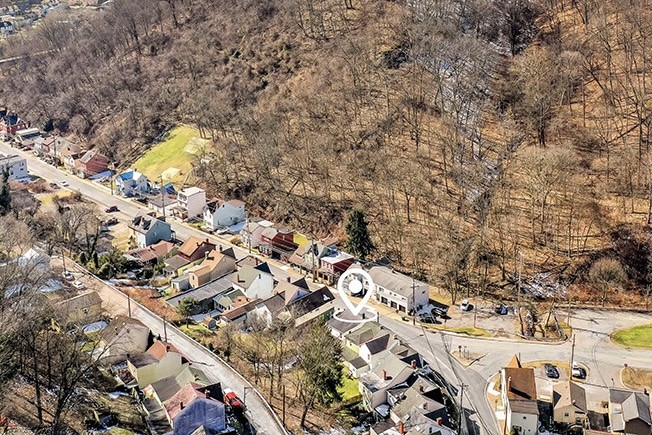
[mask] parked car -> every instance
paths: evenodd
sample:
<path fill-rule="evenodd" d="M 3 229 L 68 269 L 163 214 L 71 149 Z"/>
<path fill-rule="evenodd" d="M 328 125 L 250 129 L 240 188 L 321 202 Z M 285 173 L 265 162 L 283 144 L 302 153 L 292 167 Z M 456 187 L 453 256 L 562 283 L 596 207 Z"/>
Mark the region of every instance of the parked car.
<path fill-rule="evenodd" d="M 546 373 L 547 377 L 553 379 L 558 379 L 559 377 L 559 372 L 557 368 L 554 365 L 550 364 L 545 364 L 544 366 Z"/>
<path fill-rule="evenodd" d="M 75 279 L 74 275 L 70 272 L 69 271 L 65 271 L 63 272 L 62 273 L 62 277 L 67 281 L 74 281 Z"/>
<path fill-rule="evenodd" d="M 114 205 L 112 206 L 106 207 L 104 211 L 107 213 L 110 213 L 119 211 L 118 207 Z"/>
<path fill-rule="evenodd" d="M 61 180 L 59 184 L 63 187 L 68 187 L 69 185 L 67 181 L 65 180 Z"/>
<path fill-rule="evenodd" d="M 115 225 L 119 222 L 117 218 L 113 217 L 106 221 L 106 225 L 109 226 Z"/>
<path fill-rule="evenodd" d="M 72 283 L 72 286 L 77 289 L 84 289 L 85 287 L 85 286 L 81 281 L 77 280 Z"/>
<path fill-rule="evenodd" d="M 432 312 L 433 315 L 436 315 L 442 317 L 446 315 L 447 315 L 449 308 L 448 306 L 442 305 L 441 306 L 437 306 L 433 307 Z"/>
<path fill-rule="evenodd" d="M 460 309 L 463 311 L 470 311 L 472 307 L 472 306 L 468 299 L 464 299 L 461 303 L 460 305 Z"/>
<path fill-rule="evenodd" d="M 575 378 L 584 380 L 587 376 L 586 370 L 584 368 L 580 367 L 573 367 L 572 370 L 572 377 Z"/>
<path fill-rule="evenodd" d="M 224 388 L 223 391 L 224 398 L 224 402 L 234 410 L 244 410 L 244 405 L 241 400 L 240 400 L 232 389 L 228 388 Z"/>
<path fill-rule="evenodd" d="M 49 183 L 50 187 L 54 189 L 58 189 L 60 188 L 58 184 L 54 182 L 50 182 L 52 183 Z"/>
<path fill-rule="evenodd" d="M 433 314 L 423 314 L 419 316 L 419 320 L 421 323 L 425 323 L 432 324 L 438 323 Z"/>
<path fill-rule="evenodd" d="M 506 315 L 508 312 L 508 307 L 503 304 L 499 304 L 495 306 L 495 313 L 501 315 Z"/>

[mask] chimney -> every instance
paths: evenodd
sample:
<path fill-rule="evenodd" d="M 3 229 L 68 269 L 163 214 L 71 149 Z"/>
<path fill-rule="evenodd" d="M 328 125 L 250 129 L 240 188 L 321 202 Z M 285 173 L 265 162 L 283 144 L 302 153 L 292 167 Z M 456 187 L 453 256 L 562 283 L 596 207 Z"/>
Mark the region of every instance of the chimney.
<path fill-rule="evenodd" d="M 405 427 L 403 422 L 401 421 L 400 420 L 398 427 L 398 432 L 402 435 L 406 434 L 405 433 Z"/>
<path fill-rule="evenodd" d="M 362 319 L 365 319 L 366 317 L 366 313 L 363 312 L 362 315 Z"/>
<path fill-rule="evenodd" d="M 259 265 L 260 261 L 257 257 L 253 257 L 255 258 L 255 262 L 256 266 Z"/>
<path fill-rule="evenodd" d="M 207 237 L 205 240 L 206 243 L 210 243 L 209 239 Z"/>
<path fill-rule="evenodd" d="M 420 383 L 419 386 L 419 392 L 422 393 L 424 392 L 424 389 L 423 384 Z"/>
<path fill-rule="evenodd" d="M 422 407 L 424 410 L 428 410 L 428 403 L 426 402 L 425 401 L 422 405 Z"/>
<path fill-rule="evenodd" d="M 383 376 L 383 380 L 387 380 L 387 371 L 385 370 L 382 371 Z"/>
<path fill-rule="evenodd" d="M 286 278 L 288 283 L 292 282 L 291 281 L 291 277 L 287 276 L 289 277 Z"/>
<path fill-rule="evenodd" d="M 436 424 L 441 426 L 442 424 L 443 426 L 443 419 L 440 417 L 439 416 L 436 420 Z"/>
<path fill-rule="evenodd" d="M 417 367 L 417 362 L 416 360 L 412 360 L 411 363 L 411 367 L 414 369 L 418 368 Z"/>
<path fill-rule="evenodd" d="M 185 407 L 183 402 L 180 402 L 180 409 L 183 410 L 184 408 Z"/>
<path fill-rule="evenodd" d="M 223 250 L 223 246 L 221 245 L 219 245 L 219 251 L 222 252 Z"/>
<path fill-rule="evenodd" d="M 241 282 L 239 272 L 237 275 L 237 282 Z"/>
<path fill-rule="evenodd" d="M 166 351 L 170 351 L 171 348 L 169 344 L 167 344 L 166 347 Z"/>
<path fill-rule="evenodd" d="M 506 391 L 510 392 L 511 382 L 511 377 L 508 377 L 507 382 Z"/>
<path fill-rule="evenodd" d="M 644 388 L 644 389 L 643 393 L 647 396 L 649 396 L 649 392 L 648 392 L 647 388 Z"/>

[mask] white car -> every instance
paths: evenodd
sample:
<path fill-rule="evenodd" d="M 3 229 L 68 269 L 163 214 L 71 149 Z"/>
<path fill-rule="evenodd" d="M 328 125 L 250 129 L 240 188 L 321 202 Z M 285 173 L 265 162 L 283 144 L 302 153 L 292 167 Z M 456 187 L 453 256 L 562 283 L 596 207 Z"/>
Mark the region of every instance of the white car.
<path fill-rule="evenodd" d="M 68 187 L 69 185 L 67 181 L 65 180 L 61 180 L 59 184 L 64 187 Z"/>
<path fill-rule="evenodd" d="M 72 286 L 77 289 L 81 289 L 85 288 L 84 284 L 81 281 L 77 280 L 72 283 Z"/>
<path fill-rule="evenodd" d="M 460 305 L 460 309 L 463 311 L 468 311 L 471 309 L 471 305 L 468 299 L 464 299 L 461 303 Z"/>

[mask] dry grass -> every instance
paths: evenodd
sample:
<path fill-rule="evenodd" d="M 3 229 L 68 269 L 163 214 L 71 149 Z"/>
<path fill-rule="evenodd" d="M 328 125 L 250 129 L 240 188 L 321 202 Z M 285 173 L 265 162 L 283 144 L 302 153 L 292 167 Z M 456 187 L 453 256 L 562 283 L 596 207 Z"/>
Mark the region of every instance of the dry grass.
<path fill-rule="evenodd" d="M 652 370 L 648 369 L 630 367 L 622 368 L 621 375 L 621 379 L 624 385 L 628 388 L 636 390 L 652 390 Z"/>

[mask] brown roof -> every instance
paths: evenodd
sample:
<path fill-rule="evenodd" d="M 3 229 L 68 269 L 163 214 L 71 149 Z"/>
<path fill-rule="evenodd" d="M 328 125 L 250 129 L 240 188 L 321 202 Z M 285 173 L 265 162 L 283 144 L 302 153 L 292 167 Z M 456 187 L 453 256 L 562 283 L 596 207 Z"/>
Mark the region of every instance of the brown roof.
<path fill-rule="evenodd" d="M 224 258 L 229 257 L 235 258 L 232 248 L 219 252 L 214 250 L 209 252 L 206 258 L 197 269 L 191 272 L 198 276 L 202 276 L 211 273 Z"/>
<path fill-rule="evenodd" d="M 146 352 L 154 357 L 159 360 L 169 351 L 173 352 L 180 353 L 171 343 L 162 341 L 156 341 Z"/>
<path fill-rule="evenodd" d="M 517 355 L 514 355 L 506 367 L 513 368 L 520 368 L 522 367 Z"/>
<path fill-rule="evenodd" d="M 507 395 L 510 400 L 536 400 L 537 396 L 536 391 L 536 386 L 534 373 L 534 369 L 530 368 L 524 368 L 506 367 L 504 370 L 504 382 L 508 383 L 507 391 Z"/>
<path fill-rule="evenodd" d="M 197 249 L 201 247 L 205 243 L 215 246 L 215 244 L 211 242 L 207 239 L 203 239 L 195 236 L 191 236 L 179 249 L 179 253 L 191 257 Z"/>
<path fill-rule="evenodd" d="M 243 305 L 234 308 L 223 313 L 222 316 L 225 320 L 231 321 L 235 320 L 245 314 L 255 309 L 256 305 L 260 303 L 259 299 L 249 302 Z"/>
<path fill-rule="evenodd" d="M 197 398 L 206 398 L 205 394 L 200 391 L 201 385 L 191 382 L 183 387 L 164 404 L 165 409 L 172 420 L 179 414 L 184 407 L 186 407 Z"/>
<path fill-rule="evenodd" d="M 145 248 L 136 249 L 129 251 L 129 254 L 139 258 L 143 261 L 147 262 L 155 259 L 164 257 L 167 254 L 174 248 L 174 243 L 167 241 L 163 240 Z"/>

